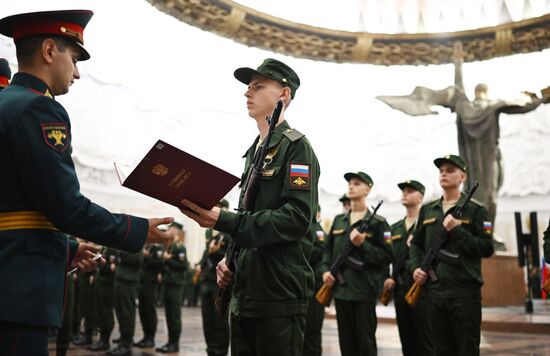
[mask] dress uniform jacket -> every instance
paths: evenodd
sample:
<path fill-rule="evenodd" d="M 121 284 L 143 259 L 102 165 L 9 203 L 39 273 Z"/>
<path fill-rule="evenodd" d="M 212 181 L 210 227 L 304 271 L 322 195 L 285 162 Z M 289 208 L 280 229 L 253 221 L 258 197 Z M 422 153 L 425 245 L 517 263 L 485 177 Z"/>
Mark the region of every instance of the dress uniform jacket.
<path fill-rule="evenodd" d="M 314 276 L 308 261 L 313 243 L 313 236 L 308 233 L 311 224 L 315 224 L 315 212 L 318 205 L 318 197 L 317 186 L 320 169 L 316 156 L 308 140 L 299 132 L 290 128 L 287 122 L 283 121 L 276 127 L 270 142 L 269 152 L 275 153 L 266 163 L 252 211 L 235 213 L 221 211 L 215 230 L 229 232 L 235 242 L 241 246 L 230 307 L 231 313 L 238 317 L 250 318 L 257 317 L 277 317 L 293 315 L 306 315 L 308 303 L 313 293 Z M 259 138 L 257 138 L 244 156 L 246 159 L 243 182 L 251 166 Z M 244 188 L 239 199 L 243 200 Z"/>
<path fill-rule="evenodd" d="M 490 223 L 487 210 L 478 201 L 472 200 L 466 205 L 461 218 L 462 224 L 456 227 L 450 231 L 447 241 L 443 247 L 450 252 L 460 255 L 459 263 L 455 265 L 441 261 L 435 265 L 434 271 L 438 279 L 438 283 L 432 283 L 429 279 L 425 285 L 431 296 L 442 298 L 452 298 L 459 297 L 480 296 L 480 289 L 483 283 L 481 271 L 481 258 L 490 256 L 494 253 L 492 234 L 492 224 Z M 442 197 L 430 203 L 425 204 L 421 209 L 418 220 L 418 225 L 410 248 L 411 270 L 420 267 L 424 254 L 431 246 L 434 239 L 440 230 L 444 229 L 442 225 L 444 214 L 442 204 Z M 462 204 L 466 196 L 462 194 L 457 204 Z"/>
<path fill-rule="evenodd" d="M 75 252 L 78 244 L 69 241 L 61 231 L 75 235 L 96 243 L 134 252 L 139 251 L 147 235 L 148 220 L 127 215 L 113 214 L 93 203 L 81 194 L 71 155 L 71 124 L 67 112 L 51 95 L 46 84 L 34 76 L 24 73 L 16 73 L 10 86 L 0 93 L 0 165 L 2 169 L 0 180 L 0 278 L 7 293 L 0 293 L 0 305 L 7 306 L 0 309 L 0 321 L 13 322 L 31 325 L 61 327 L 65 285 L 65 273 L 69 267 L 68 262 Z"/>

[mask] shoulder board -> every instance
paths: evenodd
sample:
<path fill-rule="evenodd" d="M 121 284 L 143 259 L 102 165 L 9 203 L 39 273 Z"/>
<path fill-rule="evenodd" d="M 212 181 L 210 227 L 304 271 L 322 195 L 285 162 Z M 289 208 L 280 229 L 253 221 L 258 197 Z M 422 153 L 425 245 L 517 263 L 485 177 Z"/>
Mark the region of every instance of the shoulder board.
<path fill-rule="evenodd" d="M 485 206 L 484 205 L 483 203 L 477 200 L 472 198 L 471 201 L 473 203 L 481 207 Z"/>
<path fill-rule="evenodd" d="M 305 136 L 305 135 L 294 129 L 288 129 L 284 131 L 283 134 L 285 136 L 292 142 L 296 141 Z"/>

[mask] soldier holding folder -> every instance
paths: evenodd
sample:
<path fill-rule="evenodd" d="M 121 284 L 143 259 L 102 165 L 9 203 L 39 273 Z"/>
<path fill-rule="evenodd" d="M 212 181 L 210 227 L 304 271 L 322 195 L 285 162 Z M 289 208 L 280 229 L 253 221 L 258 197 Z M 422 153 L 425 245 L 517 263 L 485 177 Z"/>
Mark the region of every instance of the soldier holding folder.
<path fill-rule="evenodd" d="M 266 117 L 271 115 L 278 101 L 283 101 L 283 109 L 270 140 L 256 195 L 251 198 L 252 210 L 235 212 L 223 211 L 216 207 L 210 210 L 203 209 L 193 203 L 184 201 L 187 209 L 182 211 L 202 226 L 230 234 L 234 242 L 241 247 L 237 262 L 236 275 L 229 270 L 224 259 L 217 266 L 218 286 L 226 288 L 233 284 L 233 290 L 230 304 L 231 354 L 235 356 L 242 355 L 301 355 L 302 351 L 307 305 L 313 294 L 314 276 L 308 261 L 313 243 L 313 236 L 308 233 L 310 226 L 315 223 L 315 212 L 318 205 L 317 184 L 320 172 L 318 161 L 312 147 L 303 134 L 291 128 L 285 120 L 284 115 L 300 84 L 299 77 L 293 69 L 278 60 L 267 59 L 256 69 L 239 67 L 233 75 L 248 87 L 245 93 L 248 114 L 256 121 L 259 133 L 245 155 L 245 178 L 252 165 L 257 149 L 268 135 L 269 127 Z M 247 183 L 245 179 L 238 207 L 243 207 L 243 196 L 247 191 Z"/>
<path fill-rule="evenodd" d="M 55 100 L 56 96 L 66 94 L 73 83 L 80 78 L 77 63 L 90 57 L 83 44 L 83 32 L 93 13 L 87 10 L 68 10 L 20 14 L 0 19 L 0 33 L 14 39 L 19 69 L 9 86 L 0 93 L 0 164 L 2 171 L 0 178 L 0 278 L 7 293 L 0 294 L 0 351 L 11 350 L 11 355 L 47 355 L 48 327 L 61 327 L 66 274 L 72 265 L 84 270 L 93 270 L 98 263 L 90 260 L 98 250 L 87 243 L 69 242 L 64 232 L 77 235 L 95 243 L 133 252 L 139 252 L 145 241 L 156 242 L 170 238 L 156 227 L 173 219 L 146 219 L 123 214 L 113 214 L 82 196 L 71 155 L 71 125 L 69 117 L 62 105 Z"/>

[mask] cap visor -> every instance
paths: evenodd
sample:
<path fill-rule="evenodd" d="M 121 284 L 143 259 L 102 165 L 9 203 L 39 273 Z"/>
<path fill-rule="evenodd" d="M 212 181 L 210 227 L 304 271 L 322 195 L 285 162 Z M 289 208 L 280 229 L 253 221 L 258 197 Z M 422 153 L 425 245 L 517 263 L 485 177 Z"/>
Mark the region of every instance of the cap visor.
<path fill-rule="evenodd" d="M 249 84 L 251 80 L 254 75 L 262 75 L 259 72 L 251 68 L 245 67 L 241 67 L 243 68 L 239 68 L 234 71 L 234 77 L 241 82 L 247 85 Z"/>
<path fill-rule="evenodd" d="M 359 175 L 355 173 L 350 172 L 345 174 L 344 173 L 344 178 L 349 182 L 352 178 L 356 178 L 362 180 L 360 181 L 365 181 Z"/>
<path fill-rule="evenodd" d="M 434 164 L 435 164 L 437 168 L 441 168 L 439 167 L 444 163 L 448 163 L 453 165 L 463 171 L 464 171 L 463 167 L 461 167 L 451 160 L 443 158 L 438 158 L 434 160 Z"/>
<path fill-rule="evenodd" d="M 79 61 L 84 61 L 90 59 L 90 55 L 88 51 L 85 49 L 83 45 L 78 42 L 74 41 L 72 42 L 76 44 L 80 51 Z"/>

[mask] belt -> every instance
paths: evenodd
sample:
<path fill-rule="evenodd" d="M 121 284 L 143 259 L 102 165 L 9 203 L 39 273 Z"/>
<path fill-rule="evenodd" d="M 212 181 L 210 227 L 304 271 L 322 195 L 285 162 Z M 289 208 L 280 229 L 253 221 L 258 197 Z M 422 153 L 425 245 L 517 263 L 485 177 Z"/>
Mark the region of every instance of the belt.
<path fill-rule="evenodd" d="M 0 213 L 0 231 L 14 230 L 23 229 L 36 229 L 58 231 L 58 229 L 41 213 L 37 211 L 16 211 L 14 212 L 6 212 Z"/>

